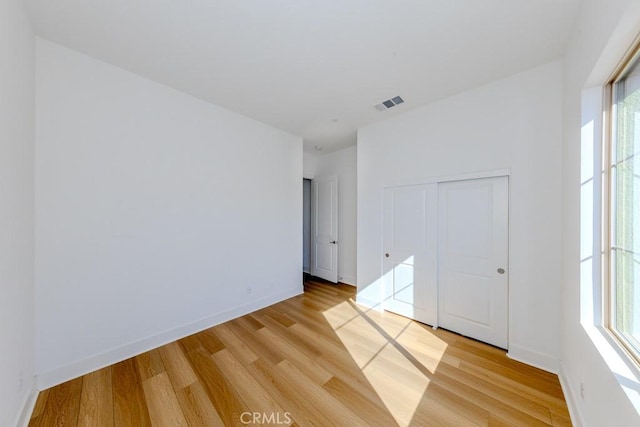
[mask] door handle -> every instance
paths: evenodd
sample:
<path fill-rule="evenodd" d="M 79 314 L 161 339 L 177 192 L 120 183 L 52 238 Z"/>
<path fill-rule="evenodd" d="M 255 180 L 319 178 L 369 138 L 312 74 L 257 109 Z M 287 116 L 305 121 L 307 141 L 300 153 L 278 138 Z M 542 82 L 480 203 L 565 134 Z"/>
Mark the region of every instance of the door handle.
<path fill-rule="evenodd" d="M 331 244 L 335 244 L 338 242 L 335 240 L 328 242 Z"/>
<path fill-rule="evenodd" d="M 497 271 L 499 274 L 503 274 L 505 273 L 505 269 L 501 268 L 498 268 Z"/>

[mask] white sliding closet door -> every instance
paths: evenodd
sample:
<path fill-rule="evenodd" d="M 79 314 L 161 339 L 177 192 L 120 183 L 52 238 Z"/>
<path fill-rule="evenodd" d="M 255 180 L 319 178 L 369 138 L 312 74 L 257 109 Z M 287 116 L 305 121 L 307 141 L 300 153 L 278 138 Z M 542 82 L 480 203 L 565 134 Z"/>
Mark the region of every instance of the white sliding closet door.
<path fill-rule="evenodd" d="M 384 189 L 383 264 L 385 289 L 384 302 L 385 309 L 431 325 L 435 324 L 437 313 L 437 283 L 435 250 L 437 243 L 437 202 L 436 184 L 405 186 Z"/>
<path fill-rule="evenodd" d="M 439 326 L 502 348 L 507 348 L 508 334 L 508 177 L 496 177 L 443 183 L 438 186 L 439 233 L 438 254 L 439 285 L 438 320 Z"/>

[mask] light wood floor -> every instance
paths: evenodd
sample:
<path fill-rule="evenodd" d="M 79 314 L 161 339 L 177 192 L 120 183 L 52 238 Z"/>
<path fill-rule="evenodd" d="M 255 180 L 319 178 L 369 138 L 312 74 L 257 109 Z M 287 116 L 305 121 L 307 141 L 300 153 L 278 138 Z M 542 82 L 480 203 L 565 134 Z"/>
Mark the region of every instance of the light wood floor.
<path fill-rule="evenodd" d="M 304 294 L 41 392 L 31 419 L 31 426 L 196 426 L 282 424 L 334 426 L 450 425 L 454 426 L 481 425 L 507 426 L 570 425 L 568 412 L 557 377 L 507 358 L 504 351 L 443 330 L 437 330 L 392 314 L 367 310 L 354 303 L 354 287 L 307 282 Z"/>

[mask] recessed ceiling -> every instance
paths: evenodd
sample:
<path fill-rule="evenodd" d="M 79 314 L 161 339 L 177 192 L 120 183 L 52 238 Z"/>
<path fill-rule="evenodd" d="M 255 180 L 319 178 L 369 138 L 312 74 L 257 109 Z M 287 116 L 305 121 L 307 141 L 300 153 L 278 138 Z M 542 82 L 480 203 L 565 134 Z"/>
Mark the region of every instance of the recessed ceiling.
<path fill-rule="evenodd" d="M 581 0 L 315 0 L 305 1 L 283 0 L 28 0 L 35 29 L 38 35 L 213 103 L 303 137 L 306 151 L 314 151 L 318 145 L 326 152 L 355 144 L 357 128 L 401 113 L 441 98 L 555 59 L 562 55 Z M 386 111 L 378 111 L 373 105 L 402 94 L 404 103 Z"/>

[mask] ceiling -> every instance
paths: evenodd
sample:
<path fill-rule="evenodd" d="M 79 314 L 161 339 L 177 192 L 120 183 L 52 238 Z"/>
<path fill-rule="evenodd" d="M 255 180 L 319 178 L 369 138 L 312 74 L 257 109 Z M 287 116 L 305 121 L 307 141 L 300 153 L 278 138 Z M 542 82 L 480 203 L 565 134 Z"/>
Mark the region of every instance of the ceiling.
<path fill-rule="evenodd" d="M 358 128 L 447 96 L 555 59 L 562 55 L 581 0 L 188 0 L 27 0 L 36 32 L 40 36 L 304 138 L 305 150 L 312 152 L 317 145 L 327 152 L 355 144 Z M 406 102 L 382 113 L 373 106 L 397 95 L 402 96 Z"/>

